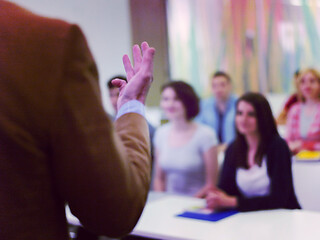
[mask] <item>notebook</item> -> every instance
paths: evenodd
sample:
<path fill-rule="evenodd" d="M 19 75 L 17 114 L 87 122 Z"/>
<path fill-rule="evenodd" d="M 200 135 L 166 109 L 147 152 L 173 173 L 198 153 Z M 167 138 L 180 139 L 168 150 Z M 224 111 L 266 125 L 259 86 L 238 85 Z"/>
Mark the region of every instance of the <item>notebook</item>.
<path fill-rule="evenodd" d="M 295 160 L 300 161 L 320 161 L 320 151 L 312 151 L 302 150 L 304 151 L 300 151 L 297 155 L 296 153 Z"/>
<path fill-rule="evenodd" d="M 215 222 L 226 218 L 238 213 L 238 211 L 234 210 L 218 211 L 214 211 L 204 208 L 192 208 L 194 209 L 189 209 L 180 214 L 176 215 L 179 217 L 191 218 L 194 219 L 203 220 Z"/>

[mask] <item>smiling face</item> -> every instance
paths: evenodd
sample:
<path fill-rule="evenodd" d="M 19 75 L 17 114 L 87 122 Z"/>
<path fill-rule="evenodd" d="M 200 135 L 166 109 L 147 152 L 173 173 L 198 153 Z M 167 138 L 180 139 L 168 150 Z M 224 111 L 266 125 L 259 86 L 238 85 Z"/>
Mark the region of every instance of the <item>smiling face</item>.
<path fill-rule="evenodd" d="M 302 95 L 305 100 L 310 100 L 319 99 L 320 89 L 320 80 L 311 72 L 307 72 L 307 73 L 303 75 L 300 79 L 298 83 L 299 89 Z"/>
<path fill-rule="evenodd" d="M 245 101 L 240 101 L 237 106 L 236 118 L 235 119 L 236 127 L 239 132 L 240 133 L 246 136 L 251 135 L 257 135 L 258 133 L 258 126 L 255 109 L 254 108 L 251 104 Z"/>
<path fill-rule="evenodd" d="M 181 100 L 179 99 L 178 98 L 176 93 L 173 88 L 169 87 L 168 87 L 163 90 L 161 95 L 160 106 L 164 112 L 169 121 L 182 118 L 186 118 L 186 111 L 184 106 Z"/>

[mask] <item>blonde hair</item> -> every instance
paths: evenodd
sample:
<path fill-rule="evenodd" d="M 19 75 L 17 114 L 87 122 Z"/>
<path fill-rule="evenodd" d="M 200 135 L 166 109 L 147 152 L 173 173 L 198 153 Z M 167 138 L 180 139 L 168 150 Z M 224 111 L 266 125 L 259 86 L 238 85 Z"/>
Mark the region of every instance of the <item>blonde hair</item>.
<path fill-rule="evenodd" d="M 297 91 L 298 97 L 299 100 L 304 102 L 305 100 L 305 99 L 300 89 L 300 85 L 302 80 L 305 76 L 306 74 L 311 73 L 318 81 L 320 84 L 320 75 L 319 71 L 313 68 L 307 68 L 302 70 L 301 70 L 297 79 L 297 84 L 296 82 L 297 87 Z M 320 98 L 320 91 L 318 97 Z"/>

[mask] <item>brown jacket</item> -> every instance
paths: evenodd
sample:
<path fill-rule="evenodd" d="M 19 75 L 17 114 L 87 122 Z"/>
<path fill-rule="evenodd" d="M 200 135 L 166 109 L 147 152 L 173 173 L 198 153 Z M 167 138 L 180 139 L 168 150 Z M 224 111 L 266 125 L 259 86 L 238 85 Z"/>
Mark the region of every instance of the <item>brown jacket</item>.
<path fill-rule="evenodd" d="M 118 236 L 128 233 L 135 225 L 143 209 L 147 195 L 150 178 L 149 138 L 146 121 L 141 115 L 133 113 L 126 114 L 117 120 L 114 126 L 105 113 L 101 101 L 96 67 L 84 37 L 79 27 L 57 20 L 37 16 L 11 3 L 0 0 L 0 239 L 68 239 L 67 225 L 64 211 L 66 202 L 85 227 L 99 234 Z"/>

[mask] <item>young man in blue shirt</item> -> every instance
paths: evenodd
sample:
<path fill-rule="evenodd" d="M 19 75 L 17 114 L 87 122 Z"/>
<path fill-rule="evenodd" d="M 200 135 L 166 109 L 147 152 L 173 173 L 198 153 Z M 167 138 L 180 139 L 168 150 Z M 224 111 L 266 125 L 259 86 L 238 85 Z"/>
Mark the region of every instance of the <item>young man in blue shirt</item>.
<path fill-rule="evenodd" d="M 221 71 L 217 71 L 212 75 L 211 80 L 211 87 L 212 95 L 210 98 L 202 100 L 200 106 L 200 112 L 196 118 L 196 120 L 200 122 L 208 125 L 215 130 L 219 140 L 220 146 L 225 146 L 233 140 L 235 136 L 235 128 L 234 124 L 235 114 L 235 105 L 237 100 L 236 96 L 232 94 L 232 85 L 230 76 L 226 73 Z"/>

